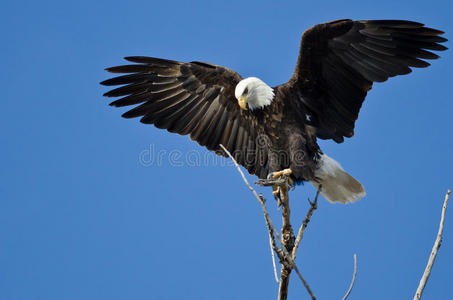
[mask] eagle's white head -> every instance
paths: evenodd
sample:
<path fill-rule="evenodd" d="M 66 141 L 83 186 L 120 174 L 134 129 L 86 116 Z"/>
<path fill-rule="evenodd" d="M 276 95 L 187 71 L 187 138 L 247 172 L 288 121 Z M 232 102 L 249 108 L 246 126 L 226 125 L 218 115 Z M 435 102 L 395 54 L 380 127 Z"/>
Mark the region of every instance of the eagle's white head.
<path fill-rule="evenodd" d="M 235 89 L 235 97 L 237 98 L 239 106 L 246 111 L 249 107 L 251 110 L 257 109 L 261 109 L 266 106 L 271 104 L 274 97 L 274 93 L 272 88 L 258 78 L 254 77 L 248 77 L 248 78 L 241 80 L 237 85 Z"/>

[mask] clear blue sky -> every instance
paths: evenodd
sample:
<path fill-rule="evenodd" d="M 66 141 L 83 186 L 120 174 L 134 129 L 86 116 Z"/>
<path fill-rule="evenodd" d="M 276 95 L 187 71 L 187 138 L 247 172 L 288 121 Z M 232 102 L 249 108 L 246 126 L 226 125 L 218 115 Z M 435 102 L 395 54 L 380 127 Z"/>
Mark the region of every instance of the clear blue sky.
<path fill-rule="evenodd" d="M 124 110 L 109 107 L 101 95 L 107 90 L 97 83 L 107 78 L 104 67 L 121 64 L 123 56 L 144 55 L 187 61 L 202 60 L 230 67 L 244 76 L 258 76 L 272 86 L 285 82 L 291 75 L 298 53 L 299 38 L 304 30 L 315 24 L 341 18 L 366 19 L 410 19 L 444 30 L 447 38 L 453 38 L 452 3 L 448 1 L 309 1 L 275 2 L 267 1 L 43 1 L 4 1 L 0 12 L 1 54 L 0 183 L 0 300 L 59 299 L 275 299 L 278 290 L 273 278 L 267 234 L 259 205 L 243 184 L 235 169 L 229 166 L 214 165 L 194 167 L 184 163 L 178 166 L 187 153 L 207 153 L 189 139 L 119 117 Z M 368 96 L 356 125 L 356 136 L 342 144 L 321 141 L 322 148 L 365 185 L 368 196 L 354 205 L 332 205 L 322 199 L 303 240 L 296 262 L 319 299 L 339 299 L 347 288 L 351 277 L 353 252 L 358 254 L 359 268 L 357 281 L 350 299 L 408 299 L 412 297 L 424 268 L 436 234 L 443 198 L 447 188 L 453 188 L 452 80 L 453 58 L 449 50 L 429 68 L 376 85 Z M 444 241 L 423 299 L 451 299 L 453 270 L 453 211 L 451 206 L 447 216 Z M 315 192 L 309 184 L 292 191 L 294 225 L 298 224 L 308 209 L 307 197 L 313 197 Z M 149 148 L 164 154 L 161 164 L 143 165 L 138 158 Z M 307 295 L 300 282 L 293 277 L 290 288 L 290 299 L 306 299 Z M 269 200 L 268 204 L 273 216 L 277 218 L 274 202 Z M 168 155 L 171 150 L 181 151 L 180 159 Z"/>

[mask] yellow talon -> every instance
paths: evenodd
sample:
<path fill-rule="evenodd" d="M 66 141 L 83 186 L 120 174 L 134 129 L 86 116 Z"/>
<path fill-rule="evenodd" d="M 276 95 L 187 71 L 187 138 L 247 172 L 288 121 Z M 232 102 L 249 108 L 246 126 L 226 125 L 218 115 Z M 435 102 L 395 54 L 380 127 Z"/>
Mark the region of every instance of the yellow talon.
<path fill-rule="evenodd" d="M 295 185 L 294 184 L 293 180 L 289 177 L 288 178 L 288 184 L 291 186 Z"/>
<path fill-rule="evenodd" d="M 279 207 L 281 206 L 280 194 L 280 190 L 281 190 L 280 186 L 277 186 L 272 192 L 277 201 L 278 208 Z"/>
<path fill-rule="evenodd" d="M 277 172 L 274 172 L 272 175 L 274 179 L 280 177 L 284 175 L 290 175 L 292 174 L 292 170 L 288 168 L 289 169 L 285 169 Z"/>

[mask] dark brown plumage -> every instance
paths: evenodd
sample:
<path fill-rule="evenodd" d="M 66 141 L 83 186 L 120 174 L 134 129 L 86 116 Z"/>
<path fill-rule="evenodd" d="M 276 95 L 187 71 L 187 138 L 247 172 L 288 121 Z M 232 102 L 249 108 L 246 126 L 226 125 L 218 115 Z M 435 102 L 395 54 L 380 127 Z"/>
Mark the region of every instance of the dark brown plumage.
<path fill-rule="evenodd" d="M 109 68 L 108 72 L 128 74 L 103 81 L 104 86 L 122 86 L 103 94 L 108 97 L 123 97 L 110 104 L 117 107 L 138 105 L 122 115 L 126 118 L 141 117 L 141 122 L 184 135 L 188 135 L 199 144 L 224 156 L 218 144 L 223 144 L 249 172 L 263 178 L 270 172 L 291 167 L 295 181 L 314 180 L 319 158 L 322 153 L 316 142 L 316 138 L 332 139 L 339 143 L 354 134 L 354 125 L 365 97 L 374 82 L 382 82 L 391 77 L 410 73 L 412 67 L 421 68 L 429 66 L 425 59 L 437 59 L 437 55 L 427 50 L 444 50 L 448 48 L 438 44 L 447 41 L 441 35 L 442 31 L 425 27 L 419 23 L 409 21 L 389 20 L 360 21 L 340 20 L 314 26 L 303 34 L 297 63 L 294 73 L 288 82 L 273 88 L 275 96 L 271 104 L 260 109 L 250 110 L 241 110 L 235 97 L 235 87 L 243 79 L 238 73 L 225 67 L 199 62 L 186 63 L 149 57 L 126 57 L 133 64 Z"/>
<path fill-rule="evenodd" d="M 331 138 L 338 142 L 342 142 L 344 137 L 352 137 L 354 133 L 354 124 L 358 117 L 359 111 L 367 93 L 371 88 L 373 82 L 382 82 L 393 76 L 411 73 L 410 67 L 423 68 L 431 65 L 421 59 L 438 59 L 437 55 L 424 49 L 441 51 L 448 49 L 439 44 L 448 40 L 440 36 L 443 32 L 435 29 L 427 28 L 423 24 L 409 21 L 391 20 L 358 21 L 344 20 L 339 20 L 333 22 L 317 25 L 306 31 L 302 36 L 300 52 L 295 72 L 290 80 L 286 85 L 299 93 L 302 104 L 313 116 L 312 124 L 317 128 L 317 136 L 324 139 Z"/>

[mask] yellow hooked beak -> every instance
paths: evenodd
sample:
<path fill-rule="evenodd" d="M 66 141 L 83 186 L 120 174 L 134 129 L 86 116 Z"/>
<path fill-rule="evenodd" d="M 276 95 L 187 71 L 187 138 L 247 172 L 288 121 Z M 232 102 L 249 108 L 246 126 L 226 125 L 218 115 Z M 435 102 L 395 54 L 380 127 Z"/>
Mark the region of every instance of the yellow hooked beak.
<path fill-rule="evenodd" d="M 241 97 L 243 96 L 239 97 L 238 102 L 239 105 L 241 109 L 246 110 L 247 110 L 247 97 Z"/>

